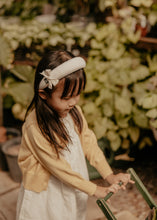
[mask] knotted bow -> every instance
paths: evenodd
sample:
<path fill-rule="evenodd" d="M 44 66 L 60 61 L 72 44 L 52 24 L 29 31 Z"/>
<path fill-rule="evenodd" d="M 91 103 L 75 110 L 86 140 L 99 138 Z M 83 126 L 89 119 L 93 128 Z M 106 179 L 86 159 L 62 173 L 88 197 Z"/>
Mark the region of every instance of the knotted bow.
<path fill-rule="evenodd" d="M 49 87 L 47 88 L 52 89 L 52 87 L 57 85 L 59 81 L 59 79 L 53 78 L 55 77 L 51 75 L 52 70 L 51 69 L 47 69 L 45 70 L 41 73 L 40 74 L 44 76 L 43 80 L 46 85 L 47 86 L 43 85 L 45 87 Z M 42 85 L 41 86 L 42 88 Z"/>

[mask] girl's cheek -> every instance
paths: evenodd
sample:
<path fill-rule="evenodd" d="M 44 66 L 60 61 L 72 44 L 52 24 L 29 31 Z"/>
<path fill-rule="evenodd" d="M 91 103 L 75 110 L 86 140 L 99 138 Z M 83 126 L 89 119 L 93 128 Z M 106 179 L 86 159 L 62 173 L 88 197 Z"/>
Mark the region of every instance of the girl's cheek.
<path fill-rule="evenodd" d="M 80 98 L 80 96 L 78 96 L 77 99 L 77 104 L 79 102 Z"/>

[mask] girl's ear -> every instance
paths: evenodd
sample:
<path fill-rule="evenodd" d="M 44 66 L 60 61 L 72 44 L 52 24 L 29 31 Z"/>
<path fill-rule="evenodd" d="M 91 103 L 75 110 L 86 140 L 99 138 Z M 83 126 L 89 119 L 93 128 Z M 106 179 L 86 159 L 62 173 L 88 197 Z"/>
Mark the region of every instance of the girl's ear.
<path fill-rule="evenodd" d="M 39 90 L 38 92 L 40 97 L 45 100 L 47 99 L 47 96 L 44 90 Z"/>

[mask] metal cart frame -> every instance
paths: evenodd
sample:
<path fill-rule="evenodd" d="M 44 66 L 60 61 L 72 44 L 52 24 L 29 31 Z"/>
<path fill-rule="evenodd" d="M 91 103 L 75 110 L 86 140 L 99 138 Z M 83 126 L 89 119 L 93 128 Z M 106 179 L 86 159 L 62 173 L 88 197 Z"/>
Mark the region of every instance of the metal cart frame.
<path fill-rule="evenodd" d="M 133 168 L 130 168 L 126 171 L 131 175 L 131 179 L 135 182 L 135 185 L 138 190 L 141 194 L 146 202 L 152 211 L 154 208 L 154 215 L 152 219 L 152 220 L 156 220 L 157 218 L 157 206 L 153 199 L 142 182 L 136 173 Z M 99 199 L 96 201 L 98 205 L 108 220 L 117 220 L 116 218 L 107 204 L 107 202 L 106 201 L 114 194 L 111 192 L 107 194 L 105 198 L 101 199 Z M 148 220 L 148 216 L 147 218 L 144 220 Z"/>

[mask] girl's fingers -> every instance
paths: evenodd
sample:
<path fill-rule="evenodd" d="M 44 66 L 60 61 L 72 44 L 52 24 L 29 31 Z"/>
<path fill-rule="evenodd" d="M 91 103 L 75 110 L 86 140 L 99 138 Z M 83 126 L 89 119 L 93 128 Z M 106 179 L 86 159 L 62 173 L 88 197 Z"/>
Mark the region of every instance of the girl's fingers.
<path fill-rule="evenodd" d="M 130 174 L 125 174 L 121 176 L 121 180 L 125 186 L 127 183 L 133 183 L 135 182 L 131 180 L 131 178 Z"/>
<path fill-rule="evenodd" d="M 115 193 L 121 188 L 119 184 L 115 184 L 111 185 L 108 189 L 109 192 L 111 192 Z"/>
<path fill-rule="evenodd" d="M 129 184 L 130 183 L 134 184 L 136 182 L 132 180 L 129 180 Z"/>
<path fill-rule="evenodd" d="M 129 183 L 135 184 L 133 183 L 135 183 L 132 179 L 131 181 L 131 177 L 130 174 L 125 174 L 121 177 L 121 181 L 122 183 L 121 187 L 124 191 L 126 189 L 126 185 Z"/>

